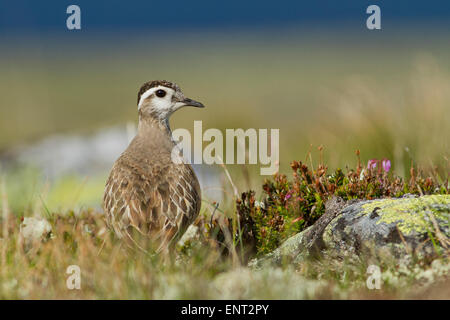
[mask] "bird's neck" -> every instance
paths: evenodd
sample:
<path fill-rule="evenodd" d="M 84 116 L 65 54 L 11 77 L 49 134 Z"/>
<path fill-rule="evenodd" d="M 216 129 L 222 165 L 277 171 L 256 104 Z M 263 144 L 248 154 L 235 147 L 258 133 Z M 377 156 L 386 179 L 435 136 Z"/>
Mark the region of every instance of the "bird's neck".
<path fill-rule="evenodd" d="M 140 114 L 139 117 L 138 130 L 138 134 L 142 135 L 146 135 L 160 131 L 161 134 L 166 135 L 171 139 L 172 135 L 172 130 L 171 132 L 169 121 L 167 118 L 161 119 L 143 115 L 144 114 Z"/>

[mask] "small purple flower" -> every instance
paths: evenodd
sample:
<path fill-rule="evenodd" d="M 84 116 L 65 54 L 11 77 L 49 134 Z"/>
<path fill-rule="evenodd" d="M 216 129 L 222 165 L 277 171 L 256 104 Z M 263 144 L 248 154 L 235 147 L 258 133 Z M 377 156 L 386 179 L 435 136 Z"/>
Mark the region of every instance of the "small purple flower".
<path fill-rule="evenodd" d="M 367 168 L 371 170 L 372 169 L 376 168 L 378 160 L 376 159 L 372 159 L 368 161 L 368 163 Z"/>
<path fill-rule="evenodd" d="M 292 196 L 290 192 L 289 191 L 286 195 L 284 200 L 286 201 L 292 197 L 290 196 Z"/>
<path fill-rule="evenodd" d="M 389 172 L 390 168 L 391 168 L 391 164 L 390 160 L 386 159 L 383 159 L 382 162 L 382 166 L 385 172 Z"/>

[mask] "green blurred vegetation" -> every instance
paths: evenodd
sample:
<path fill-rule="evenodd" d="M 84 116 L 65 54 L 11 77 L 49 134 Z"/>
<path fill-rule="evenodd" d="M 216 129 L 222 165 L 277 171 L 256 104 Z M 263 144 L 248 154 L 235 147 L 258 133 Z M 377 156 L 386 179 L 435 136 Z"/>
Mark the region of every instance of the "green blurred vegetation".
<path fill-rule="evenodd" d="M 32 215 L 45 216 L 50 212 L 59 212 L 78 211 L 89 208 L 100 208 L 105 182 L 107 177 L 106 173 L 99 173 L 98 175 L 85 177 L 74 174 L 64 175 L 53 181 L 44 176 L 40 170 L 30 166 L 26 167 L 18 167 L 8 171 L 3 170 L 0 181 L 4 180 L 4 186 L 8 204 L 11 212 L 20 217 Z"/>
<path fill-rule="evenodd" d="M 193 130 L 193 120 L 203 120 L 203 128 L 280 128 L 281 169 L 286 172 L 292 159 L 304 160 L 309 151 L 320 145 L 325 147 L 324 161 L 335 167 L 354 164 L 354 151 L 360 148 L 363 158 L 391 158 L 395 172 L 405 175 L 412 160 L 427 165 L 443 165 L 448 154 L 448 138 L 450 134 L 450 47 L 447 36 L 437 34 L 435 38 L 417 40 L 408 33 L 375 38 L 372 44 L 361 36 L 343 38 L 319 33 L 299 36 L 293 31 L 285 31 L 268 43 L 263 35 L 201 34 L 145 36 L 107 38 L 99 35 L 90 39 L 64 37 L 53 41 L 32 39 L 21 43 L 2 41 L 0 58 L 0 149 L 24 141 L 31 141 L 55 132 L 89 132 L 104 126 L 136 120 L 136 95 L 141 83 L 151 79 L 168 79 L 179 83 L 186 95 L 204 102 L 208 108 L 203 110 L 185 109 L 173 115 L 172 128 L 183 127 Z"/>
<path fill-rule="evenodd" d="M 20 40 L 3 39 L 0 46 L 0 150 L 26 142 L 32 142 L 52 133 L 89 133 L 104 127 L 136 120 L 136 95 L 141 84 L 151 79 L 167 79 L 179 83 L 186 95 L 206 103 L 207 109 L 184 109 L 174 114 L 171 121 L 173 128 L 183 127 L 192 130 L 194 120 L 203 120 L 203 128 L 280 128 L 280 172 L 288 172 L 291 160 L 319 161 L 318 146 L 324 146 L 322 160 L 328 164 L 330 170 L 355 166 L 354 151 L 360 149 L 363 163 L 372 158 L 391 160 L 394 173 L 408 178 L 411 162 L 423 168 L 437 167 L 441 177 L 448 174 L 450 122 L 450 51 L 447 34 L 439 33 L 430 38 L 406 32 L 373 35 L 356 35 L 339 33 L 307 32 L 300 30 L 269 31 L 269 33 L 187 33 L 183 35 L 163 34 L 74 36 L 70 34 L 60 38 L 48 39 L 29 38 Z M 258 165 L 233 165 L 228 167 L 238 190 L 253 189 L 262 191 Z M 101 195 L 101 184 L 88 177 L 89 182 L 99 186 L 96 195 Z M 79 187 L 86 177 L 80 177 Z"/>
<path fill-rule="evenodd" d="M 193 131 L 193 120 L 203 120 L 203 128 L 280 128 L 280 172 L 288 172 L 291 160 L 319 161 L 318 146 L 324 146 L 322 158 L 331 169 L 356 166 L 354 151 L 360 149 L 363 162 L 373 158 L 391 160 L 394 173 L 408 178 L 411 162 L 423 168 L 437 167 L 440 176 L 445 177 L 449 172 L 450 100 L 450 47 L 447 35 L 438 33 L 432 38 L 416 40 L 409 32 L 374 37 L 373 43 L 361 36 L 324 34 L 319 32 L 308 34 L 291 30 L 284 33 L 261 34 L 189 33 L 183 36 L 168 35 L 112 36 L 100 35 L 86 38 L 66 36 L 58 39 L 27 39 L 21 42 L 6 40 L 0 43 L 0 150 L 25 142 L 30 143 L 52 133 L 90 133 L 100 128 L 136 120 L 136 96 L 141 83 L 153 79 L 168 79 L 178 83 L 187 96 L 203 101 L 208 108 L 200 110 L 190 108 L 179 111 L 172 116 L 172 128 L 183 127 Z M 258 165 L 232 165 L 228 167 L 238 190 L 262 190 Z M 88 182 L 99 187 L 78 200 L 90 205 L 94 196 L 100 199 L 103 181 L 95 182 L 93 177 L 88 177 Z M 86 177 L 79 177 L 79 188 Z"/>

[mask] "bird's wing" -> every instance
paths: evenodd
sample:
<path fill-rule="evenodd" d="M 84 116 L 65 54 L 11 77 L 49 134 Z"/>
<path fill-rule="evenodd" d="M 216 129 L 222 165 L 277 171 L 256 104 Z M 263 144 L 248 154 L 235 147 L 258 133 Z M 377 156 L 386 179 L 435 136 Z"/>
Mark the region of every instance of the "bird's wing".
<path fill-rule="evenodd" d="M 153 167 L 151 171 L 140 168 L 129 164 L 120 162 L 115 164 L 106 185 L 104 197 L 104 207 L 110 227 L 121 237 L 129 238 L 134 241 L 133 233 L 137 232 L 142 235 L 147 236 L 165 246 L 184 233 L 185 229 L 190 225 L 197 216 L 200 209 L 201 200 L 199 184 L 190 166 L 170 164 L 163 168 Z"/>

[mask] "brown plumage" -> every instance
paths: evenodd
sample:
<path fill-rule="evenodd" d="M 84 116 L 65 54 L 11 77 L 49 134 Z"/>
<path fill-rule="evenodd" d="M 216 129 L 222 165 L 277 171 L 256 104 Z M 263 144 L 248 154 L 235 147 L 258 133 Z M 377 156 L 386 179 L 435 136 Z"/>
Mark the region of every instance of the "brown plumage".
<path fill-rule="evenodd" d="M 185 163 L 178 164 L 172 160 L 172 151 L 175 145 L 172 139 L 168 119 L 173 112 L 184 106 L 204 107 L 201 103 L 185 98 L 180 89 L 177 85 L 166 81 L 154 81 L 143 84 L 138 94 L 139 122 L 137 134 L 115 163 L 106 184 L 103 203 L 108 225 L 119 238 L 123 239 L 130 245 L 145 250 L 152 248 L 158 251 L 166 250 L 178 240 L 198 215 L 201 203 L 201 195 L 199 183 L 191 166 Z"/>

